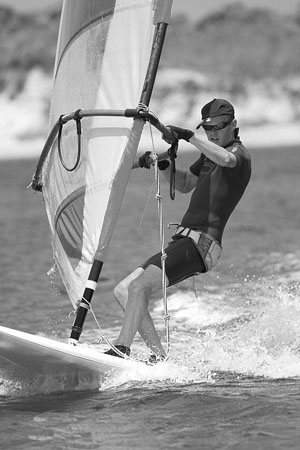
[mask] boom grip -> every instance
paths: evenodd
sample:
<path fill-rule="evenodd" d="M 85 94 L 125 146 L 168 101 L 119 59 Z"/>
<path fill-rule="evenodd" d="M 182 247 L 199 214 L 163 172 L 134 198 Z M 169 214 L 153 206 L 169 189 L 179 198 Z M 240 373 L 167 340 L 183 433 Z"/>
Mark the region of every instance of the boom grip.
<path fill-rule="evenodd" d="M 154 114 L 150 113 L 149 114 L 149 120 L 152 125 L 160 131 L 163 135 L 163 137 L 167 138 L 169 143 L 175 144 L 177 142 L 177 138 L 175 137 L 173 132 L 167 127 L 159 121 L 159 120 Z"/>
<path fill-rule="evenodd" d="M 129 109 L 125 109 L 124 113 L 125 117 L 139 118 L 143 118 L 144 120 L 148 121 L 157 129 L 162 133 L 164 137 L 168 139 L 168 143 L 169 143 L 173 144 L 177 142 L 177 138 L 175 137 L 173 132 L 170 129 L 160 122 L 156 115 L 151 112 L 147 110 L 137 108 L 135 109 L 131 109 L 127 108 Z"/>

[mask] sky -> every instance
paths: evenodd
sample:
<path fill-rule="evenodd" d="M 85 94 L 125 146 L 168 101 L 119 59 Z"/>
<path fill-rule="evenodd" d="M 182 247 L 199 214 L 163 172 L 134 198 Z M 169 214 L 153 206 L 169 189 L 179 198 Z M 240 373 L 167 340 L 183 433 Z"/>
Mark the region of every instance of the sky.
<path fill-rule="evenodd" d="M 173 0 L 173 13 L 185 13 L 192 20 L 198 21 L 204 16 L 216 10 L 221 9 L 226 5 L 233 3 L 241 3 L 251 7 L 261 7 L 268 8 L 281 13 L 292 14 L 297 11 L 300 11 L 300 0 L 287 0 L 283 1 L 281 0 Z M 56 4 L 60 5 L 63 0 L 0 0 L 0 5 L 9 5 L 21 11 L 26 11 L 28 12 L 35 11 L 50 7 Z"/>

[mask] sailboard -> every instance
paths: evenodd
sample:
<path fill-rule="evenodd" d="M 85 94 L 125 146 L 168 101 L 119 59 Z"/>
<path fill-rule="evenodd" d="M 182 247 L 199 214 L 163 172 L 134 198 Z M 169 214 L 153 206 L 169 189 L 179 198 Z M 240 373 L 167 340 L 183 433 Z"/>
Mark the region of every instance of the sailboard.
<path fill-rule="evenodd" d="M 32 189 L 42 192 L 49 224 L 54 260 L 76 313 L 76 317 L 69 338 L 69 343 L 77 344 L 107 253 L 124 195 L 145 122 L 149 122 L 172 139 L 174 135 L 148 110 L 167 27 L 170 20 L 172 0 L 63 0 L 54 72 L 50 116 L 50 131 L 36 168 L 32 183 Z M 1 326 L 0 339 L 0 355 L 24 365 L 28 359 L 30 364 L 47 368 L 59 361 L 63 364 L 90 366 L 100 371 L 127 367 L 128 360 L 103 354 L 95 357 L 95 351 L 84 350 L 84 358 L 79 347 L 7 329 Z"/>
<path fill-rule="evenodd" d="M 137 371 L 146 367 L 145 363 L 141 361 L 137 361 L 127 358 L 118 358 L 111 356 L 85 345 L 72 346 L 66 343 L 40 336 L 0 326 L 0 355 L 10 361 L 26 368 L 35 373 L 62 375 L 74 374 L 77 371 L 84 371 L 84 373 L 109 374 L 113 374 L 120 371 Z"/>

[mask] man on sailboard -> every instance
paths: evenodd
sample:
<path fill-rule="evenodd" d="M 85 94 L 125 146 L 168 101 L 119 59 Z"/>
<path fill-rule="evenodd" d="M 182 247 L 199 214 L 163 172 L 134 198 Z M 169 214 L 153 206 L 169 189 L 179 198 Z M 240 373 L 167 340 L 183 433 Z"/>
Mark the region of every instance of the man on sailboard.
<path fill-rule="evenodd" d="M 207 139 L 189 130 L 173 126 L 169 126 L 177 139 L 184 139 L 196 147 L 201 153 L 199 158 L 190 166 L 189 170 L 176 170 L 175 188 L 184 194 L 193 191 L 188 208 L 165 251 L 166 255 L 165 266 L 167 285 L 172 286 L 192 276 L 209 271 L 217 264 L 221 254 L 222 237 L 226 223 L 244 193 L 251 176 L 251 160 L 248 152 L 243 145 L 238 135 L 239 131 L 233 106 L 225 99 L 213 99 L 201 109 L 202 119 L 195 129 L 204 128 Z M 155 328 L 148 309 L 150 296 L 161 289 L 162 270 L 161 251 L 150 258 L 117 285 L 114 291 L 114 295 L 125 311 L 123 324 L 115 345 L 120 354 L 111 349 L 105 353 L 116 356 L 129 355 L 132 342 L 138 330 L 145 342 L 155 355 L 157 360 L 164 359 L 166 354 Z M 166 159 L 159 161 L 158 166 L 168 178 L 171 164 Z M 148 152 L 140 158 L 140 166 L 149 169 L 152 162 Z"/>

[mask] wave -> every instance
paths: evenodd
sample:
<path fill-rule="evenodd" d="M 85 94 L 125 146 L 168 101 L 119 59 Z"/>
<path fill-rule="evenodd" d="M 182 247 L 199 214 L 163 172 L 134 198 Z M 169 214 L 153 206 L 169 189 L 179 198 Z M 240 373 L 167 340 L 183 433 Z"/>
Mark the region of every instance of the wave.
<path fill-rule="evenodd" d="M 130 387 L 165 386 L 181 386 L 203 383 L 214 384 L 219 383 L 223 384 L 248 380 L 272 380 L 296 378 L 300 377 L 300 252 L 279 258 L 283 267 L 276 267 L 282 275 L 248 276 L 227 283 L 222 281 L 219 286 L 206 282 L 205 286 L 191 285 L 192 281 L 185 282 L 168 297 L 168 309 L 170 316 L 171 353 L 169 360 L 152 367 L 146 366 L 137 371 L 120 373 L 100 380 L 98 376 L 80 372 L 75 373 L 71 376 L 57 375 L 47 376 L 34 374 L 24 369 L 20 378 L 19 368 L 12 364 L 1 365 L 5 368 L 0 375 L 0 396 L 18 397 L 72 391 L 93 390 L 126 389 Z M 163 336 L 164 328 L 162 300 L 158 299 L 153 310 L 153 316 L 159 332 Z M 101 344 L 95 344 L 98 338 L 98 329 L 85 332 L 85 342 L 101 350 Z M 133 359 L 145 358 L 145 345 L 137 339 L 133 347 Z M 103 331 L 108 339 L 113 339 L 117 332 L 115 326 Z M 273 267 L 277 264 L 275 253 L 271 257 Z"/>

